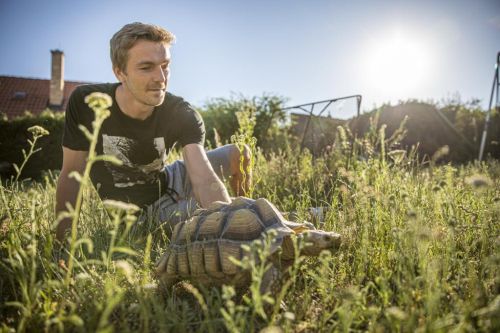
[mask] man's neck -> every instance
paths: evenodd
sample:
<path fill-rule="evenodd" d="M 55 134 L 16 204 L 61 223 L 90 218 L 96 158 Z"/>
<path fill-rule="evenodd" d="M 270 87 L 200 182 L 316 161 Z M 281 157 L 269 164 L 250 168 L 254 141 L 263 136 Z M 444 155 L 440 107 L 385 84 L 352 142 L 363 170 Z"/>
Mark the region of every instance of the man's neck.
<path fill-rule="evenodd" d="M 122 84 L 117 87 L 115 94 L 115 98 L 119 108 L 124 114 L 131 118 L 136 119 L 143 120 L 147 118 L 153 113 L 154 107 L 140 103 L 136 100 L 133 97 L 129 92 L 127 92 L 125 87 Z"/>

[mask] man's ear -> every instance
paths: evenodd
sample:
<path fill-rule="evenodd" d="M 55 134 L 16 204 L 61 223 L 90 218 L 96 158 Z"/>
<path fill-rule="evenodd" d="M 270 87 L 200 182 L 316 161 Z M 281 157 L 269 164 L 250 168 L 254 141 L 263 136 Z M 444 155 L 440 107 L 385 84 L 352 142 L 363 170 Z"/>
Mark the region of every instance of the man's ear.
<path fill-rule="evenodd" d="M 121 82 L 125 81 L 126 73 L 123 71 L 118 67 L 113 67 L 113 71 L 117 79 Z"/>

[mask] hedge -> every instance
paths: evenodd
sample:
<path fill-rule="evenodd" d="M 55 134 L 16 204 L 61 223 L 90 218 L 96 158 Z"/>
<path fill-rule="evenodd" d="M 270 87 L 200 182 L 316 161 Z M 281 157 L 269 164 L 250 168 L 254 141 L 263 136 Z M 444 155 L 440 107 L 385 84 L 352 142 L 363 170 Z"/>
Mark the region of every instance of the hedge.
<path fill-rule="evenodd" d="M 36 116 L 29 114 L 10 120 L 4 119 L 0 119 L 0 177 L 5 179 L 15 175 L 14 163 L 20 166 L 24 159 L 22 150 L 29 151 L 30 147 L 28 140 L 32 138 L 32 134 L 26 130 L 34 125 L 38 125 L 48 130 L 50 134 L 41 138 L 37 142 L 36 147 L 42 150 L 37 152 L 29 159 L 22 172 L 21 178 L 39 178 L 43 170 L 49 170 L 60 169 L 62 164 L 62 150 L 61 145 L 64 122 L 64 114 L 47 110 Z"/>

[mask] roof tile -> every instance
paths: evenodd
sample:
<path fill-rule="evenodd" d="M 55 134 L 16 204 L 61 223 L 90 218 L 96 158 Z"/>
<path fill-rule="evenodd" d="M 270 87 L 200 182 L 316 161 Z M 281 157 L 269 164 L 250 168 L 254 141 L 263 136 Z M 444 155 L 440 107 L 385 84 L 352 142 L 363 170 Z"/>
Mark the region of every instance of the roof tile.
<path fill-rule="evenodd" d="M 48 108 L 49 102 L 49 98 L 50 80 L 46 79 L 25 78 L 10 76 L 0 76 L 0 113 L 6 114 L 9 119 L 23 115 L 25 111 L 30 111 L 33 115 L 38 115 L 44 110 Z M 89 82 L 65 81 L 64 90 L 64 98 L 62 108 L 53 111 L 58 111 L 63 112 L 66 108 L 69 97 L 75 88 L 80 85 L 88 83 Z M 26 92 L 26 98 L 14 98 L 15 92 Z"/>

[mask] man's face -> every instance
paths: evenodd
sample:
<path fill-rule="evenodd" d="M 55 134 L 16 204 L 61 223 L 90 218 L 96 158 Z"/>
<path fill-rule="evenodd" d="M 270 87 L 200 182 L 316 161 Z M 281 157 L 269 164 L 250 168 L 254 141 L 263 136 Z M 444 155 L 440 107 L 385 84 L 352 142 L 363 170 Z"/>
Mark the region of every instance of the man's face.
<path fill-rule="evenodd" d="M 157 106 L 163 103 L 170 73 L 169 67 L 171 58 L 170 49 L 170 45 L 163 43 L 144 40 L 139 40 L 132 48 L 128 50 L 128 59 L 125 72 L 115 68 L 115 73 L 117 77 L 122 83 L 126 93 L 131 95 L 137 102 L 149 106 Z"/>

